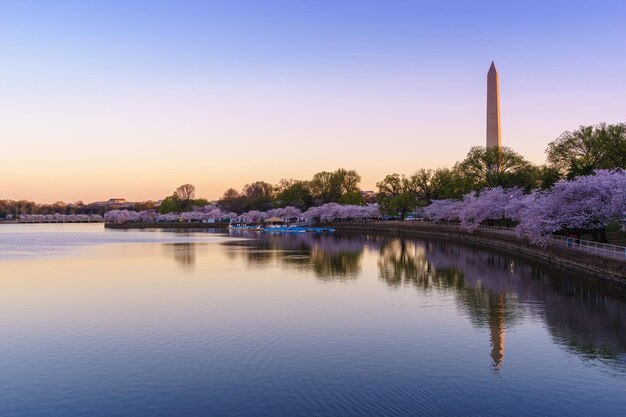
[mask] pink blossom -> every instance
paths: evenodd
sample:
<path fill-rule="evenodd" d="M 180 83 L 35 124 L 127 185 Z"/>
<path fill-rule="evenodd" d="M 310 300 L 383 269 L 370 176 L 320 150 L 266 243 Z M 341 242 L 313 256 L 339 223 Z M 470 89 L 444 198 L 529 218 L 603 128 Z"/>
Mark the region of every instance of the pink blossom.
<path fill-rule="evenodd" d="M 455 221 L 459 220 L 461 212 L 464 207 L 465 202 L 454 200 L 433 200 L 431 204 L 425 208 L 424 212 L 426 217 L 436 221 Z"/>
<path fill-rule="evenodd" d="M 571 181 L 563 180 L 558 182 L 547 192 L 539 193 L 532 204 L 524 212 L 516 231 L 521 236 L 528 238 L 533 244 L 545 245 L 547 235 L 563 229 L 578 229 L 589 230 L 600 229 L 613 222 L 624 225 L 626 208 L 626 172 L 622 170 L 611 171 L 599 170 L 593 175 L 577 177 Z"/>
<path fill-rule="evenodd" d="M 468 231 L 473 232 L 480 224 L 486 220 L 506 219 L 506 209 L 512 202 L 520 200 L 523 194 L 522 190 L 518 188 L 504 189 L 500 187 L 485 189 L 478 193 L 470 193 L 465 196 L 462 203 L 462 208 L 457 215 L 461 221 L 461 228 Z"/>

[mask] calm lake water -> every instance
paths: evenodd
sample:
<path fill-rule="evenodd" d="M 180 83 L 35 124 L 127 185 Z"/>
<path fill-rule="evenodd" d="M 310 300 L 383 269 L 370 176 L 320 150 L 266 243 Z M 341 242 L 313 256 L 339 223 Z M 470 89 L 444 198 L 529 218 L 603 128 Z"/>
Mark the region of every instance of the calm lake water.
<path fill-rule="evenodd" d="M 626 412 L 626 295 L 617 289 L 516 258 L 471 247 L 433 241 L 357 235 L 340 236 L 233 234 L 226 232 L 121 231 L 104 229 L 102 225 L 0 225 L 0 416 L 412 416 L 417 415 L 624 416 Z"/>

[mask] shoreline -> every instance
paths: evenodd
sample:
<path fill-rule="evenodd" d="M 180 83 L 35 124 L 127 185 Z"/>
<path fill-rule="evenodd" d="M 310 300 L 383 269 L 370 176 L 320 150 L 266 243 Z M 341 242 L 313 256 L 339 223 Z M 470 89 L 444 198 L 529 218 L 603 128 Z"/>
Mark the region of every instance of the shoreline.
<path fill-rule="evenodd" d="M 166 222 L 156 222 L 152 223 L 138 222 L 129 222 L 121 224 L 104 223 L 104 228 L 117 229 L 151 229 L 155 228 L 176 229 L 221 229 L 228 228 L 229 223 L 223 222 L 210 223 L 190 222 L 174 222 L 170 223 Z"/>
<path fill-rule="evenodd" d="M 390 234 L 399 237 L 431 238 L 469 244 L 497 250 L 538 261 L 570 271 L 586 274 L 617 285 L 626 289 L 626 262 L 612 258 L 600 256 L 577 250 L 566 250 L 562 247 L 551 245 L 545 248 L 535 247 L 513 235 L 478 229 L 474 233 L 464 232 L 457 227 L 444 225 L 435 226 L 428 223 L 418 222 L 413 223 L 399 222 L 375 222 L 371 223 L 330 223 L 337 231 L 346 232 Z"/>
<path fill-rule="evenodd" d="M 479 229 L 471 233 L 460 230 L 458 226 L 444 225 L 434 225 L 422 222 L 408 222 L 381 221 L 366 223 L 330 223 L 326 225 L 343 232 L 386 234 L 401 237 L 431 238 L 475 245 L 486 248 L 493 249 L 541 262 L 567 270 L 585 274 L 617 285 L 626 289 L 626 262 L 613 258 L 598 256 L 590 253 L 572 249 L 568 250 L 561 246 L 549 245 L 545 248 L 533 246 L 514 235 Z M 138 223 L 104 224 L 104 228 L 117 229 L 224 229 L 228 227 L 228 223 L 198 223 L 194 222 L 166 223 Z"/>

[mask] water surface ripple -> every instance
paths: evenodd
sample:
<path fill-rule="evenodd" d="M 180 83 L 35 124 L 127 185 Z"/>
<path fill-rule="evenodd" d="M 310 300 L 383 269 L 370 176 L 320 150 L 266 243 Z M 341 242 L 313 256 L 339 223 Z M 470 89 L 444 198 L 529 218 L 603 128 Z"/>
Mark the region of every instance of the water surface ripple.
<path fill-rule="evenodd" d="M 101 225 L 0 225 L 0 416 L 415 416 L 497 415 L 504 416 L 623 416 L 626 408 L 626 297 L 623 291 L 576 274 L 567 273 L 501 253 L 443 242 L 360 235 L 291 235 L 229 234 L 223 231 L 132 231 L 104 230 Z"/>

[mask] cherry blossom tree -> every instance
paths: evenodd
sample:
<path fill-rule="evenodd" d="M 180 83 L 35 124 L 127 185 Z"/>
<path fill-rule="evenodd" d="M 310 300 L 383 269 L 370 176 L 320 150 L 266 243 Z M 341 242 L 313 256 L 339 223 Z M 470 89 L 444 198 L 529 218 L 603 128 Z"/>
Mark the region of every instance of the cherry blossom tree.
<path fill-rule="evenodd" d="M 365 206 L 353 205 L 343 205 L 335 203 L 328 203 L 323 205 L 309 208 L 309 209 L 301 215 L 309 222 L 332 222 L 336 220 L 348 220 L 380 218 L 381 214 L 378 206 L 376 205 Z"/>
<path fill-rule="evenodd" d="M 233 212 L 228 212 L 230 213 L 225 213 L 222 218 L 227 219 L 234 220 L 232 219 L 237 219 L 238 217 L 237 213 Z"/>
<path fill-rule="evenodd" d="M 156 222 L 156 221 L 158 214 L 155 210 L 147 210 L 139 212 L 139 219 L 141 222 L 152 223 Z"/>
<path fill-rule="evenodd" d="M 128 210 L 114 210 L 104 213 L 104 219 L 105 223 L 116 224 L 123 224 L 128 220 L 129 214 Z"/>
<path fill-rule="evenodd" d="M 272 209 L 267 211 L 267 217 L 277 217 L 282 219 L 286 221 L 300 218 L 302 215 L 302 211 L 296 207 L 290 206 L 286 206 L 288 207 Z"/>
<path fill-rule="evenodd" d="M 547 235 L 559 231 L 589 231 L 596 237 L 599 232 L 601 241 L 605 241 L 604 230 L 607 225 L 612 222 L 618 223 L 624 226 L 626 214 L 626 172 L 622 170 L 611 171 L 605 170 L 597 170 L 593 175 L 576 177 L 572 180 L 562 180 L 556 183 L 549 191 L 537 194 L 533 202 L 523 212 L 517 231 L 518 235 L 528 238 L 534 244 L 545 245 Z"/>
<path fill-rule="evenodd" d="M 473 232 L 482 223 L 487 220 L 492 220 L 507 219 L 506 208 L 514 201 L 518 201 L 523 195 L 523 189 L 517 188 L 505 189 L 501 187 L 496 187 L 483 190 L 479 193 L 469 193 L 464 197 L 461 208 L 458 214 L 461 221 L 461 228 L 468 231 Z"/>
<path fill-rule="evenodd" d="M 205 213 L 209 213 L 214 210 L 218 209 L 218 207 L 212 204 L 210 204 L 200 207 L 193 206 L 193 211 L 203 212 Z"/>
<path fill-rule="evenodd" d="M 519 196 L 516 198 L 512 198 L 506 206 L 505 209 L 505 218 L 509 219 L 515 222 L 519 222 L 523 217 L 528 209 L 533 205 L 540 194 L 538 191 L 533 191 L 533 192 Z"/>
<path fill-rule="evenodd" d="M 458 221 L 460 218 L 461 212 L 464 206 L 464 202 L 462 201 L 447 199 L 442 200 L 433 200 L 431 204 L 425 208 L 424 213 L 426 217 L 436 221 Z"/>
<path fill-rule="evenodd" d="M 53 214 L 21 214 L 18 218 L 20 222 L 39 223 L 60 223 L 89 222 L 99 222 L 103 221 L 103 217 L 98 215 L 78 214 L 67 214 L 55 213 Z"/>
<path fill-rule="evenodd" d="M 260 222 L 267 217 L 267 213 L 256 210 L 252 210 L 245 213 L 240 216 L 242 220 L 246 223 L 256 223 Z"/>

